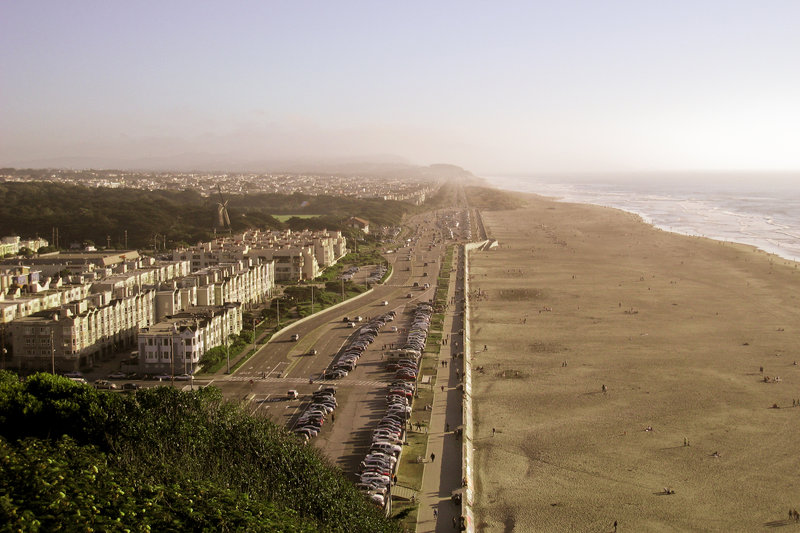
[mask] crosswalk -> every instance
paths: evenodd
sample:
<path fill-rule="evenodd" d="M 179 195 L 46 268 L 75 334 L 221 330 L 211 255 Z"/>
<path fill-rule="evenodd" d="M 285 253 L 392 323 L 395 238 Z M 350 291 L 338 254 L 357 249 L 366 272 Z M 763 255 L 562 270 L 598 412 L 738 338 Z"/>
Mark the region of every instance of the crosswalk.
<path fill-rule="evenodd" d="M 261 375 L 244 375 L 238 374 L 234 376 L 228 376 L 221 378 L 217 378 L 217 381 L 248 382 L 252 380 L 255 383 L 307 383 L 310 381 L 306 378 L 294 377 L 268 377 L 262 378 Z M 346 380 L 314 380 L 314 384 L 320 384 L 336 386 L 366 386 L 375 387 L 388 386 L 391 382 L 376 380 Z"/>

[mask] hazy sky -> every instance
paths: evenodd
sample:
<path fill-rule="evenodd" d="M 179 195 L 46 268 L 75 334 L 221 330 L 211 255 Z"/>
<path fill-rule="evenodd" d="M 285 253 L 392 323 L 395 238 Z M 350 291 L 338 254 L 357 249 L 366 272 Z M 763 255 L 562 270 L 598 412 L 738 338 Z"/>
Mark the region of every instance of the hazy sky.
<path fill-rule="evenodd" d="M 17 165 L 48 160 L 98 161 L 107 166 L 124 166 L 159 158 L 205 161 L 200 154 L 241 162 L 310 157 L 341 159 L 391 155 L 419 164 L 450 162 L 480 173 L 707 169 L 730 170 L 800 170 L 800 1 L 675 0 L 470 2 L 306 1 L 71 1 L 0 0 L 0 165 Z"/>

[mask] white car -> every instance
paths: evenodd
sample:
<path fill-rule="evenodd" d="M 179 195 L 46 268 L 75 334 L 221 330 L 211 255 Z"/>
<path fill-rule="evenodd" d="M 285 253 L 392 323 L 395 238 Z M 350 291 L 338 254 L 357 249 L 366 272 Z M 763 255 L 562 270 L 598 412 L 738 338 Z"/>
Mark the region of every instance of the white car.
<path fill-rule="evenodd" d="M 364 483 L 368 483 L 371 481 L 377 481 L 387 485 L 391 483 L 391 478 L 388 476 L 372 472 L 369 472 L 361 475 L 360 480 Z"/>
<path fill-rule="evenodd" d="M 388 464 L 392 466 L 397 463 L 397 458 L 392 455 L 381 454 L 380 452 L 373 452 L 366 456 L 365 461 L 368 463 L 372 460 L 383 463 Z"/>
<path fill-rule="evenodd" d="M 390 453 L 395 455 L 399 454 L 402 450 L 401 446 L 391 443 L 387 441 L 379 441 L 372 444 L 372 449 L 384 452 L 385 453 Z"/>
<path fill-rule="evenodd" d="M 331 413 L 334 409 L 334 407 L 333 406 L 322 403 L 314 403 L 313 406 L 316 410 L 324 411 L 327 414 Z"/>

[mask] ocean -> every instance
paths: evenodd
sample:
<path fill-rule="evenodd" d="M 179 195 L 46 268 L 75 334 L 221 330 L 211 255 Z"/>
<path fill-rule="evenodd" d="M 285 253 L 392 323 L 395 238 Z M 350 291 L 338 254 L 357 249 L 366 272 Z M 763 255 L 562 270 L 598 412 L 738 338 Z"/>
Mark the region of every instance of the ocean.
<path fill-rule="evenodd" d="M 645 221 L 661 229 L 678 233 L 752 245 L 762 250 L 790 260 L 800 261 L 800 175 L 706 174 L 632 174 L 621 176 L 605 175 L 568 177 L 560 176 L 527 177 L 519 176 L 499 176 L 485 179 L 492 186 L 506 190 L 533 193 L 567 202 L 588 203 L 616 208 L 637 214 Z"/>

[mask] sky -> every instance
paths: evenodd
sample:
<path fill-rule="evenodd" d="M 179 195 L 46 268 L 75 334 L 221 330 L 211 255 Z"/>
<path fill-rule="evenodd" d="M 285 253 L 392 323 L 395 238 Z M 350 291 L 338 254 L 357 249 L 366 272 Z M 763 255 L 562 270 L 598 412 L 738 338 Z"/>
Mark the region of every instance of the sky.
<path fill-rule="evenodd" d="M 677 0 L 497 1 L 207 1 L 162 0 L 155 2 L 0 0 L 0 165 L 140 168 L 149 165 L 250 165 L 279 160 L 399 160 L 414 164 L 454 163 L 480 174 L 710 170 L 717 171 L 799 171 L 800 167 L 800 1 Z"/>

